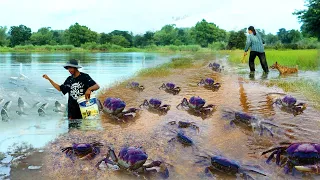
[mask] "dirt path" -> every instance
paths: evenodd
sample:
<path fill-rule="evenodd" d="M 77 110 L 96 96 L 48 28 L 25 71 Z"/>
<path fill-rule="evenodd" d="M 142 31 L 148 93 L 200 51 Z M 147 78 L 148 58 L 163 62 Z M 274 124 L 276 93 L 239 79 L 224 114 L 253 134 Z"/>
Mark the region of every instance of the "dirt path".
<path fill-rule="evenodd" d="M 28 173 L 21 169 L 12 169 L 12 179 L 27 179 L 31 177 L 37 179 L 131 179 L 136 177 L 126 172 L 100 171 L 93 167 L 106 153 L 106 147 L 102 149 L 101 154 L 91 161 L 77 161 L 73 163 L 61 153 L 60 148 L 69 146 L 74 142 L 84 142 L 99 141 L 107 145 L 113 145 L 117 153 L 123 145 L 142 146 L 146 151 L 151 159 L 160 159 L 173 165 L 170 169 L 170 179 L 204 179 L 204 166 L 195 163 L 197 154 L 204 152 L 219 154 L 245 163 L 256 164 L 262 166 L 271 173 L 271 177 L 279 177 L 280 168 L 276 170 L 275 166 L 265 166 L 265 158 L 260 156 L 261 151 L 275 144 L 280 139 L 265 137 L 257 137 L 249 130 L 241 128 L 232 128 L 228 126 L 228 122 L 221 118 L 223 109 L 232 109 L 251 113 L 258 112 L 261 116 L 270 117 L 278 112 L 272 105 L 272 98 L 263 96 L 269 92 L 280 91 L 255 84 L 247 83 L 238 77 L 214 72 L 202 64 L 191 69 L 177 70 L 172 75 L 162 78 L 141 78 L 133 79 L 146 87 L 142 93 L 125 88 L 124 84 L 116 85 L 105 91 L 99 98 L 103 102 L 106 97 L 118 97 L 125 101 L 128 107 L 138 107 L 145 99 L 158 98 L 165 104 L 171 104 L 171 109 L 167 114 L 162 116 L 145 110 L 141 111 L 135 120 L 124 123 L 115 121 L 102 114 L 101 126 L 105 130 L 97 131 L 87 131 L 73 130 L 54 141 L 47 146 L 45 156 L 33 156 L 24 162 L 32 161 L 36 158 L 45 163 L 39 174 Z M 213 115 L 206 119 L 189 114 L 185 111 L 174 108 L 184 97 L 189 98 L 193 96 L 199 96 L 205 99 L 208 104 L 218 105 L 217 111 Z M 195 142 L 195 147 L 184 147 L 178 143 L 167 143 L 174 135 L 170 130 L 178 129 L 174 126 L 168 125 L 168 122 L 178 120 L 193 122 L 200 127 L 200 134 L 190 128 L 185 131 Z M 223 85 L 219 91 L 215 92 L 196 86 L 200 79 L 210 77 Z M 177 95 L 171 95 L 157 88 L 166 82 L 174 82 L 183 90 Z M 230 177 L 223 174 L 215 174 L 217 179 L 229 179 Z M 145 177 L 153 179 L 159 178 L 155 175 Z M 260 103 L 262 96 L 265 103 Z"/>

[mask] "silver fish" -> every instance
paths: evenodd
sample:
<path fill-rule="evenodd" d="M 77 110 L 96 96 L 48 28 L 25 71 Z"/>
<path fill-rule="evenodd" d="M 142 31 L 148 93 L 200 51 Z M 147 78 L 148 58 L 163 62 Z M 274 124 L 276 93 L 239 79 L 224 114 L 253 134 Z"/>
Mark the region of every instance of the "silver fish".
<path fill-rule="evenodd" d="M 31 94 L 30 90 L 26 87 L 24 87 L 24 89 L 27 93 Z"/>
<path fill-rule="evenodd" d="M 49 103 L 45 103 L 41 105 L 40 108 L 45 109 L 48 107 Z"/>
<path fill-rule="evenodd" d="M 8 101 L 4 104 L 3 109 L 7 110 L 11 107 L 12 101 Z"/>
<path fill-rule="evenodd" d="M 40 102 L 36 102 L 33 106 L 33 108 L 37 107 L 42 103 Z"/>
<path fill-rule="evenodd" d="M 58 110 L 59 109 L 62 107 L 62 104 L 57 101 L 55 101 L 55 106 Z"/>
<path fill-rule="evenodd" d="M 23 108 L 25 107 L 25 103 L 20 96 L 18 99 L 18 107 L 19 107 L 21 112 L 23 112 Z"/>
<path fill-rule="evenodd" d="M 10 119 L 8 115 L 7 110 L 3 108 L 1 111 L 2 122 L 3 121 L 8 122 Z"/>
<path fill-rule="evenodd" d="M 38 110 L 39 117 L 40 116 L 42 117 L 45 116 L 46 113 L 45 113 L 44 109 L 40 107 Z"/>
<path fill-rule="evenodd" d="M 25 115 L 29 115 L 25 113 L 26 112 L 20 111 L 16 111 L 16 113 L 20 116 Z"/>

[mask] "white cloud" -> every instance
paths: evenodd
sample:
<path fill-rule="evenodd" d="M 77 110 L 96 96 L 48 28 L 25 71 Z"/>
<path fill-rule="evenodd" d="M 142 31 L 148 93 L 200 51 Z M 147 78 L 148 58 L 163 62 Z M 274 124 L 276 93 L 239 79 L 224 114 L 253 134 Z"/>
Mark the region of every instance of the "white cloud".
<path fill-rule="evenodd" d="M 166 24 L 170 24 L 174 23 L 178 26 L 187 27 L 193 26 L 197 22 L 203 19 L 214 23 L 227 30 L 237 30 L 252 25 L 264 29 L 268 32 L 276 33 L 279 28 L 298 29 L 300 26 L 296 18 L 292 13 L 295 9 L 300 9 L 304 8 L 304 0 L 257 0 L 253 1 L 233 0 L 200 0 L 196 1 L 192 0 L 119 0 L 57 0 L 53 1 L 43 0 L 1 0 L 0 13 L 0 26 L 10 26 L 23 24 L 29 27 L 34 31 L 41 27 L 45 27 L 49 26 L 55 29 L 66 29 L 71 25 L 77 22 L 90 28 L 98 32 L 109 32 L 115 29 L 124 30 L 130 30 L 136 33 L 141 33 L 150 30 L 157 30 Z M 174 20 L 179 18 L 184 17 L 180 20 Z"/>

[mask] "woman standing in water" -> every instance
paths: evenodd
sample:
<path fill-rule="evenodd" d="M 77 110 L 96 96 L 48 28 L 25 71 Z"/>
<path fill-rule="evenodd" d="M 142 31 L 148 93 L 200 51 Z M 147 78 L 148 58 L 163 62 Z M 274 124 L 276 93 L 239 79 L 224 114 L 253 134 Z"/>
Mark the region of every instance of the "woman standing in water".
<path fill-rule="evenodd" d="M 255 66 L 254 61 L 256 57 L 257 56 L 258 56 L 262 67 L 265 73 L 267 73 L 269 72 L 265 53 L 263 43 L 264 45 L 264 43 L 260 35 L 258 34 L 253 26 L 251 26 L 248 28 L 248 32 L 249 34 L 247 38 L 246 45 L 244 51 L 244 56 L 246 56 L 249 49 L 249 48 L 251 49 L 249 59 L 250 74 L 254 74 L 255 70 Z"/>

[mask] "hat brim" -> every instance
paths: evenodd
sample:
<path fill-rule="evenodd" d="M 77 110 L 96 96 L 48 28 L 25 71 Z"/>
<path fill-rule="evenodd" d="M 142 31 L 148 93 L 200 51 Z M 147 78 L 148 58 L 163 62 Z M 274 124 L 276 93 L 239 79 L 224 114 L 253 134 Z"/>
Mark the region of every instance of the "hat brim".
<path fill-rule="evenodd" d="M 65 64 L 63 67 L 66 69 L 68 69 L 68 67 L 81 68 L 82 68 L 82 66 L 71 64 Z"/>

